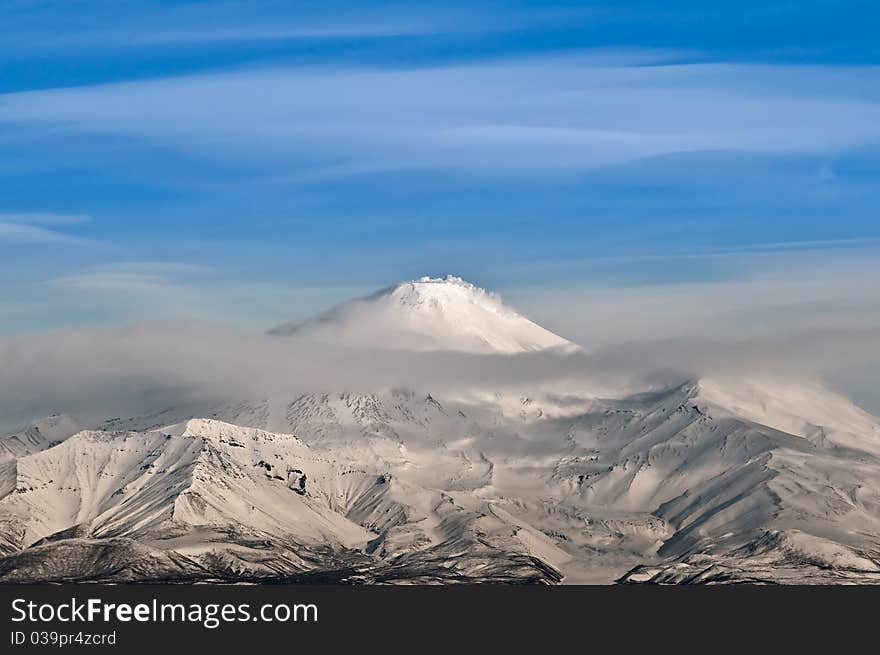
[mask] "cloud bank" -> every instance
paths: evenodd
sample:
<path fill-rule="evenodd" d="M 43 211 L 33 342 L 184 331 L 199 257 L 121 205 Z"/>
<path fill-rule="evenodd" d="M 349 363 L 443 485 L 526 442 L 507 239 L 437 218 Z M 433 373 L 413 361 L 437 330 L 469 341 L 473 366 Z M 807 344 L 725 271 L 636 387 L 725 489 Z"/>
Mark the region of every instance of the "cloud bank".
<path fill-rule="evenodd" d="M 550 392 L 612 397 L 691 377 L 729 375 L 787 377 L 815 380 L 870 363 L 880 364 L 880 328 L 816 331 L 800 335 L 738 342 L 702 339 L 682 339 L 622 344 L 590 352 L 563 355 L 546 352 L 523 355 L 471 355 L 460 353 L 420 353 L 335 347 L 289 338 L 247 334 L 198 324 L 164 323 L 115 328 L 68 330 L 0 339 L 0 385 L 6 390 L 0 399 L 4 430 L 52 413 L 71 413 L 92 422 L 119 416 L 136 416 L 177 407 L 208 408 L 221 403 L 319 391 L 371 392 L 402 387 L 438 394 L 501 390 L 535 394 Z"/>

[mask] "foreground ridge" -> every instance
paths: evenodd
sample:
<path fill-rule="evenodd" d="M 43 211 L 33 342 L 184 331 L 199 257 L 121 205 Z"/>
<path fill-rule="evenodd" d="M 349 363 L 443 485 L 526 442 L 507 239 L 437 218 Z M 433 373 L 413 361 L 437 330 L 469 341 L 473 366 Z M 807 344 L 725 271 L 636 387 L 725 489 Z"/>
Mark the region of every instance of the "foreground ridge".
<path fill-rule="evenodd" d="M 579 582 L 672 583 L 764 582 L 785 583 L 880 582 L 880 428 L 876 419 L 821 387 L 784 385 L 764 381 L 702 379 L 615 399 L 495 393 L 461 399 L 405 389 L 372 394 L 322 393 L 219 405 L 211 418 L 185 418 L 158 425 L 137 418 L 77 433 L 40 451 L 3 461 L 0 506 L 0 579 L 7 581 L 100 580 L 399 582 L 480 582 L 538 583 Z"/>

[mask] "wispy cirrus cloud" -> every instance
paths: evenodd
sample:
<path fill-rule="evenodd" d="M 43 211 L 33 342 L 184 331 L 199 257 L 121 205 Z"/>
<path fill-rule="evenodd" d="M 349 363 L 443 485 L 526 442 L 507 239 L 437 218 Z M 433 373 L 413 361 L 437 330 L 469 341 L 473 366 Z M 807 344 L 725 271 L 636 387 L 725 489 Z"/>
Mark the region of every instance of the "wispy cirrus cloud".
<path fill-rule="evenodd" d="M 38 225 L 72 225 L 86 223 L 92 220 L 88 214 L 66 213 L 40 212 L 17 212 L 19 213 L 0 212 L 0 222 L 21 224 Z"/>
<path fill-rule="evenodd" d="M 63 231 L 61 228 L 88 222 L 91 217 L 81 214 L 72 214 L 35 212 L 33 213 L 0 213 L 0 242 L 48 244 L 87 245 L 95 245 L 94 241 Z"/>
<path fill-rule="evenodd" d="M 126 262 L 111 263 L 95 267 L 90 270 L 49 280 L 50 286 L 87 292 L 103 291 L 127 293 L 158 293 L 175 292 L 179 290 L 179 283 L 190 276 L 209 272 L 210 268 L 206 266 L 177 262 L 155 261 L 130 261 Z"/>
<path fill-rule="evenodd" d="M 0 95 L 0 123 L 37 126 L 49 124 L 62 131 L 131 136 L 204 156 L 261 161 L 280 171 L 347 175 L 393 169 L 444 169 L 477 172 L 548 172 L 612 165 L 674 153 L 722 151 L 774 154 L 832 153 L 880 143 L 880 90 L 867 85 L 861 94 L 839 83 L 841 75 L 855 81 L 873 76 L 873 69 L 704 65 L 635 65 L 624 55 L 610 63 L 606 54 L 596 60 L 587 55 L 434 68 L 386 70 L 290 68 L 183 77 L 81 88 Z"/>
<path fill-rule="evenodd" d="M 154 261 L 135 260 L 130 261 L 111 263 L 98 267 L 96 271 L 111 273 L 151 274 L 159 276 L 164 276 L 208 273 L 212 271 L 212 267 L 202 264 L 197 264 L 185 262 L 152 260 Z"/>
<path fill-rule="evenodd" d="M 52 280 L 51 284 L 58 287 L 83 291 L 111 291 L 128 293 L 149 291 L 150 292 L 161 291 L 170 285 L 170 281 L 165 277 L 160 275 L 143 273 L 109 272 L 101 273 L 87 273 L 63 277 Z"/>
<path fill-rule="evenodd" d="M 30 312 L 39 314 L 47 304 L 67 307 L 66 317 L 74 325 L 84 316 L 99 315 L 114 323 L 147 320 L 207 321 L 225 325 L 237 325 L 261 332 L 273 325 L 292 318 L 305 318 L 329 305 L 370 291 L 369 286 L 337 287 L 325 285 L 311 286 L 300 283 L 284 283 L 224 276 L 211 266 L 171 261 L 124 261 L 92 266 L 44 280 L 30 288 L 42 298 L 38 308 L 31 307 Z M 4 315 L 27 314 L 32 298 L 27 297 L 9 307 L 0 307 L 0 335 Z"/>
<path fill-rule="evenodd" d="M 45 46 L 62 47 L 67 46 L 90 47 L 94 49 L 110 49 L 144 47 L 163 47 L 189 45 L 271 41 L 361 39 L 413 35 L 431 32 L 430 25 L 416 22 L 393 21 L 358 24 L 355 20 L 348 23 L 327 22 L 310 25 L 273 25 L 269 23 L 257 24 L 208 26 L 202 25 L 170 29 L 159 26 L 152 30 L 123 28 L 80 32 L 59 37 L 49 37 L 43 42 Z"/>
<path fill-rule="evenodd" d="M 181 3 L 175 7 L 173 20 L 169 20 L 168 12 L 148 2 L 126 2 L 126 13 L 115 14 L 101 11 L 100 3 L 83 2 L 75 8 L 27 3 L 18 7 L 9 3 L 0 12 L 5 11 L 26 28 L 8 36 L 10 42 L 25 51 L 72 48 L 89 50 L 128 49 L 285 41 L 364 40 L 373 38 L 427 36 L 440 34 L 471 35 L 479 33 L 499 33 L 565 25 L 595 17 L 600 10 L 592 6 L 574 7 L 569 5 L 511 6 L 492 2 L 488 3 L 376 2 L 366 6 L 361 3 L 281 3 L 258 0 L 227 0 L 206 6 L 201 3 Z"/>

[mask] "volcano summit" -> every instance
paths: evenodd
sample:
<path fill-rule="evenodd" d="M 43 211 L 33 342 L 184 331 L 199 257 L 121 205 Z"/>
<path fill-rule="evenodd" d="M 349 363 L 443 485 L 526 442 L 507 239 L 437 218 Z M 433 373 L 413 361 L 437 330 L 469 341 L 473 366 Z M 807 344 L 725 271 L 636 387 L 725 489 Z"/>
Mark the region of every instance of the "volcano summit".
<path fill-rule="evenodd" d="M 423 277 L 419 279 L 400 283 L 365 297 L 344 303 L 315 318 L 300 324 L 283 324 L 269 332 L 276 335 L 292 335 L 353 346 L 425 351 L 444 350 L 480 353 L 499 353 L 512 354 L 550 349 L 573 350 L 575 345 L 529 320 L 504 304 L 499 297 L 454 276 L 440 278 Z"/>

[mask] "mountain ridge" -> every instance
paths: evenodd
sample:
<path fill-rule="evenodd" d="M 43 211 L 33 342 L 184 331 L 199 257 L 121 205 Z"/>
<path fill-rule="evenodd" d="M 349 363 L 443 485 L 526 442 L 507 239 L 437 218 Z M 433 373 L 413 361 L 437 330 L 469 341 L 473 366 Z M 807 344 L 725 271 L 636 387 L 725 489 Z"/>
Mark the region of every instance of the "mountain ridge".
<path fill-rule="evenodd" d="M 136 443 L 145 454 L 174 447 L 178 467 L 167 474 L 180 477 L 183 465 L 202 471 L 162 506 L 140 506 L 138 484 L 121 493 L 105 484 L 93 515 L 73 514 L 25 537 L 6 557 L 15 559 L 74 527 L 79 539 L 133 539 L 165 563 L 183 558 L 235 560 L 249 534 L 275 540 L 279 549 L 310 550 L 344 524 L 341 534 L 362 536 L 340 544 L 300 569 L 286 568 L 284 575 L 296 575 L 354 557 L 373 575 L 404 562 L 424 572 L 438 552 L 455 553 L 464 569 L 486 558 L 497 564 L 509 557 L 527 579 L 552 581 L 524 562 L 536 560 L 562 580 L 689 581 L 710 565 L 720 571 L 706 581 L 775 580 L 778 567 L 790 581 L 803 582 L 831 568 L 839 579 L 867 580 L 880 575 L 879 521 L 875 508 L 880 467 L 870 442 L 855 456 L 849 447 L 767 427 L 706 399 L 700 381 L 693 381 L 613 401 L 594 399 L 589 409 L 559 414 L 539 396 L 519 399 L 520 411 L 502 397 L 496 407 L 466 404 L 425 393 L 323 394 L 288 401 L 289 434 L 238 425 L 269 415 L 239 403 L 223 418 L 193 419 L 146 431 L 81 432 L 45 451 L 18 459 L 16 492 L 0 500 L 5 535 L 13 534 L 9 512 L 48 524 L 43 507 L 64 507 L 48 488 L 64 479 L 62 465 L 34 467 L 33 461 L 64 459 L 66 451 L 82 449 L 83 462 L 95 462 L 99 448 L 129 452 Z M 254 521 L 245 506 L 265 508 L 256 514 L 277 512 L 278 492 L 290 502 L 319 504 L 292 518 Z M 97 472 L 110 466 L 76 465 L 76 484 L 102 484 Z M 146 458 L 123 468 L 149 476 L 166 468 L 161 458 Z M 176 535 L 181 521 L 205 537 L 201 543 L 181 543 Z M 238 562 L 243 577 L 272 575 L 268 570 Z M 846 517 L 864 527 L 859 538 L 837 523 Z M 51 495 L 28 508 L 21 512 L 23 499 L 34 493 Z M 278 472 L 277 449 L 270 444 L 283 444 L 284 471 Z M 127 487 L 130 474 L 116 472 L 109 478 Z M 842 502 L 853 483 L 865 490 Z M 245 489 L 231 497 L 217 489 Z M 130 503 L 124 512 L 110 498 Z M 824 426 L 831 439 L 842 430 Z M 278 485 L 276 492 L 261 491 L 263 485 Z"/>
<path fill-rule="evenodd" d="M 243 398 L 234 394 L 211 405 L 180 403 L 87 426 L 68 416 L 55 415 L 0 440 L 0 581 L 242 581 L 595 583 L 880 582 L 880 420 L 817 383 L 765 377 L 719 375 L 677 379 L 609 395 L 570 385 L 480 383 L 434 390 L 430 382 L 355 393 L 338 387 Z M 482 290 L 456 278 L 424 278 L 370 295 L 366 309 L 343 305 L 343 325 L 373 324 L 360 335 L 419 352 L 436 336 L 433 349 L 520 356 L 541 349 L 577 353 Z M 400 343 L 375 316 L 380 315 L 420 317 L 403 332 L 421 339 Z M 458 306 L 471 318 L 477 305 L 476 333 L 448 320 Z"/>

